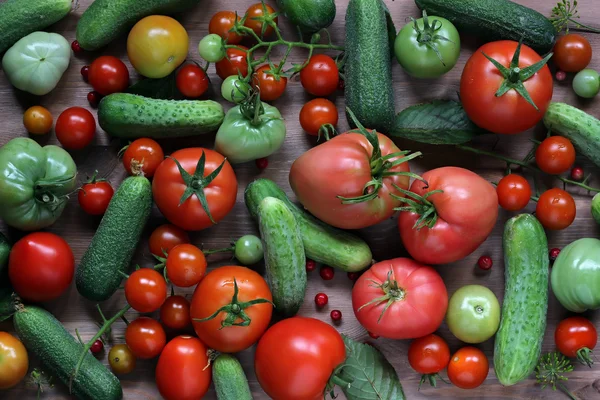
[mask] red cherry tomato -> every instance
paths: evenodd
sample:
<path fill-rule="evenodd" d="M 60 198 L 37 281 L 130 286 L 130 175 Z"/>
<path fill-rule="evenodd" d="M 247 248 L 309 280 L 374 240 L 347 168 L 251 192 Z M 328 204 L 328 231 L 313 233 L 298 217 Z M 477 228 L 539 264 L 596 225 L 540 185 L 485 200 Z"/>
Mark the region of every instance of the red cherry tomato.
<path fill-rule="evenodd" d="M 153 176 L 157 168 L 164 159 L 164 153 L 160 145 L 155 140 L 147 138 L 140 138 L 129 144 L 123 155 L 123 163 L 126 170 L 130 175 L 137 175 L 144 176 L 149 178 Z"/>
<path fill-rule="evenodd" d="M 559 37 L 555 44 L 552 59 L 559 69 L 566 72 L 578 72 L 586 68 L 589 64 L 592 58 L 592 48 L 588 40 L 583 36 L 576 34 L 568 34 Z"/>
<path fill-rule="evenodd" d="M 237 44 L 241 42 L 242 36 L 230 31 L 234 24 L 237 18 L 238 22 L 241 19 L 238 15 L 237 17 L 235 12 L 231 11 L 219 11 L 212 17 L 209 23 L 209 34 L 216 34 L 220 36 L 227 41 L 228 44 Z"/>
<path fill-rule="evenodd" d="M 188 64 L 183 67 L 177 72 L 176 81 L 176 85 L 178 89 L 185 97 L 192 98 L 197 98 L 203 95 L 208 90 L 210 82 L 206 73 L 203 69 L 196 65 L 192 64 Z"/>
<path fill-rule="evenodd" d="M 327 99 L 321 98 L 316 98 L 306 103 L 302 108 L 299 117 L 301 126 L 309 135 L 317 136 L 321 127 L 327 124 L 331 125 L 335 127 L 338 122 L 338 111 L 334 103 Z"/>
<path fill-rule="evenodd" d="M 190 307 L 190 302 L 182 296 L 169 296 L 160 308 L 160 318 L 164 325 L 172 329 L 180 330 L 192 325 L 191 324 Z"/>
<path fill-rule="evenodd" d="M 215 64 L 217 74 L 221 79 L 225 79 L 229 76 L 241 74 L 244 77 L 248 75 L 247 48 L 243 46 L 237 46 L 240 48 L 228 48 L 226 51 L 226 57 Z"/>
<path fill-rule="evenodd" d="M 451 357 L 447 372 L 449 378 L 453 385 L 463 389 L 473 389 L 481 385 L 485 380 L 489 371 L 489 364 L 487 358 L 483 352 L 477 348 L 468 346 L 460 349 Z"/>
<path fill-rule="evenodd" d="M 566 228 L 572 224 L 576 216 L 576 205 L 572 196 L 562 189 L 554 188 L 543 193 L 539 198 L 536 210 L 536 216 L 541 223 L 546 229 L 553 230 L 561 230 Z"/>
<path fill-rule="evenodd" d="M 253 76 L 253 86 L 260 90 L 260 99 L 264 101 L 273 101 L 282 96 L 285 91 L 287 84 L 287 78 L 279 75 L 276 76 L 268 72 L 272 70 L 273 68 L 267 64 L 259 67 L 255 72 Z"/>
<path fill-rule="evenodd" d="M 196 246 L 189 244 L 180 244 L 170 250 L 166 262 L 167 277 L 175 286 L 182 287 L 190 287 L 199 283 L 206 273 L 207 262 L 203 252 Z"/>
<path fill-rule="evenodd" d="M 57 119 L 55 129 L 56 137 L 63 147 L 69 150 L 80 150 L 90 144 L 94 137 L 96 130 L 96 122 L 91 112 L 84 108 L 80 107 L 72 107 L 63 111 Z"/>
<path fill-rule="evenodd" d="M 429 335 L 416 339 L 411 344 L 408 351 L 408 358 L 410 366 L 418 373 L 428 375 L 434 375 L 446 368 L 450 360 L 450 351 L 448 346 L 444 339 L 434 334 Z"/>
<path fill-rule="evenodd" d="M 157 321 L 151 318 L 145 317 L 139 317 L 127 326 L 125 334 L 125 340 L 128 347 L 135 356 L 140 359 L 151 359 L 159 356 L 166 344 L 166 334 L 161 324 Z"/>
<path fill-rule="evenodd" d="M 262 21 L 263 17 L 272 18 L 276 11 L 269 5 L 265 3 L 256 3 L 249 7 L 246 12 L 246 19 L 244 23 L 244 26 L 251 29 L 260 37 L 269 37 L 274 31 L 273 27 Z M 272 21 L 277 25 L 278 20 L 276 16 Z M 262 33 L 264 28 L 264 34 Z"/>
<path fill-rule="evenodd" d="M 535 154 L 536 163 L 541 170 L 549 174 L 555 175 L 564 173 L 571 169 L 575 161 L 576 155 L 575 149 L 570 140 L 561 136 L 553 136 L 545 139 L 538 147 Z"/>
<path fill-rule="evenodd" d="M 319 96 L 323 97 L 331 94 L 337 90 L 339 81 L 339 71 L 336 62 L 329 56 L 322 54 L 318 54 L 313 56 L 312 56 L 308 63 L 300 72 L 300 76 L 301 84 L 307 92 L 315 96 Z"/>
<path fill-rule="evenodd" d="M 171 249 L 180 244 L 190 243 L 190 239 L 188 233 L 184 230 L 174 225 L 169 224 L 165 224 L 156 228 L 152 233 L 149 240 L 149 247 L 152 254 L 161 257 L 165 257 L 165 252 L 168 253 Z"/>
<path fill-rule="evenodd" d="M 167 285 L 162 275 L 153 269 L 147 268 L 141 268 L 131 274 L 125 283 L 125 294 L 127 301 L 133 309 L 141 313 L 150 313 L 158 310 L 165 301 L 167 297 Z"/>
<path fill-rule="evenodd" d="M 124 91 L 129 86 L 129 73 L 125 64 L 119 59 L 113 56 L 101 56 L 94 60 L 89 67 L 88 75 L 88 79 L 94 90 L 103 95 Z"/>
<path fill-rule="evenodd" d="M 501 179 L 497 186 L 496 190 L 497 192 L 499 205 L 506 210 L 511 211 L 517 211 L 521 210 L 527 206 L 531 198 L 531 188 L 527 180 L 521 176 L 516 174 L 509 174 Z"/>
<path fill-rule="evenodd" d="M 82 186 L 78 193 L 78 201 L 82 209 L 89 215 L 103 215 L 108 207 L 114 193 L 114 190 L 110 183 L 106 181 L 99 181 L 94 178 L 90 181 Z"/>
<path fill-rule="evenodd" d="M 558 325 L 555 332 L 555 342 L 559 351 L 566 356 L 573 358 L 577 356 L 578 360 L 591 367 L 592 359 L 590 358 L 591 352 L 596 346 L 598 339 L 597 331 L 593 323 L 589 320 L 583 317 L 575 316 L 562 320 Z"/>

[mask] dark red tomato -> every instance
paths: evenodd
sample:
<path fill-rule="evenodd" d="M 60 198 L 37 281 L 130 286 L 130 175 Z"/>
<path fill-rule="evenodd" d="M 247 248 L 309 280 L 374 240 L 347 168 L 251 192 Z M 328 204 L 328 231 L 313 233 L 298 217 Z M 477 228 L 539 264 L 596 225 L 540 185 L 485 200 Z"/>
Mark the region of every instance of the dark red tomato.
<path fill-rule="evenodd" d="M 125 336 L 125 340 L 127 345 L 136 358 L 143 359 L 151 359 L 159 356 L 166 344 L 166 334 L 161 324 L 157 321 L 151 318 L 145 317 L 140 317 L 127 325 Z"/>
<path fill-rule="evenodd" d="M 82 209 L 89 215 L 103 215 L 108 207 L 114 193 L 114 189 L 109 182 L 92 179 L 92 180 L 82 186 L 78 193 L 78 201 Z"/>
<path fill-rule="evenodd" d="M 485 380 L 489 372 L 489 363 L 487 358 L 483 352 L 475 347 L 468 346 L 460 349 L 452 355 L 447 371 L 448 377 L 453 385 L 463 389 L 473 389 L 481 385 Z"/>
<path fill-rule="evenodd" d="M 180 244 L 170 250 L 166 262 L 167 277 L 175 286 L 182 287 L 190 287 L 199 283 L 205 275 L 207 266 L 207 262 L 203 252 L 196 246 L 189 244 Z"/>
<path fill-rule="evenodd" d="M 596 346 L 598 338 L 597 330 L 592 322 L 584 317 L 574 316 L 562 320 L 558 325 L 555 332 L 555 342 L 559 351 L 567 357 L 576 358 L 581 362 L 591 367 L 592 361 L 591 357 L 591 352 Z"/>
<path fill-rule="evenodd" d="M 119 59 L 113 56 L 101 56 L 94 60 L 89 67 L 88 76 L 88 80 L 94 89 L 96 91 L 102 95 L 107 95 L 112 93 L 123 92 L 129 86 L 129 73 L 125 64 Z"/>
<path fill-rule="evenodd" d="M 125 293 L 126 299 L 133 309 L 141 313 L 150 313 L 158 310 L 165 301 L 167 297 L 167 285 L 162 275 L 153 269 L 147 268 L 142 268 L 133 272 L 125 282 Z"/>
<path fill-rule="evenodd" d="M 237 18 L 238 22 L 241 19 L 238 15 L 237 17 L 235 12 L 231 11 L 219 11 L 212 17 L 209 23 L 209 34 L 216 34 L 227 41 L 228 44 L 236 44 L 241 42 L 242 36 L 230 31 L 233 27 Z"/>
<path fill-rule="evenodd" d="M 161 257 L 165 257 L 165 253 L 168 253 L 173 248 L 178 245 L 186 243 L 190 243 L 190 239 L 188 233 L 184 230 L 174 225 L 169 224 L 165 224 L 156 228 L 152 233 L 149 239 L 149 247 L 152 254 Z"/>
<path fill-rule="evenodd" d="M 263 21 L 272 18 L 272 20 L 276 25 L 278 21 L 277 17 L 273 18 L 275 11 L 271 6 L 263 2 L 262 2 L 251 5 L 246 12 L 244 26 L 251 29 L 260 37 L 269 37 L 274 31 L 273 27 Z"/>
<path fill-rule="evenodd" d="M 197 98 L 203 95 L 208 90 L 210 82 L 206 73 L 203 69 L 196 65 L 192 64 L 188 64 L 183 67 L 177 72 L 176 81 L 176 85 L 178 89 L 185 97 L 192 98 Z"/>
<path fill-rule="evenodd" d="M 62 295 L 72 282 L 75 264 L 73 252 L 67 242 L 57 235 L 46 232 L 36 232 L 28 235 L 19 240 L 11 249 L 8 267 L 9 279 L 15 291 L 23 300 L 31 302 L 43 302 L 55 299 Z"/>
<path fill-rule="evenodd" d="M 565 72 L 578 72 L 586 68 L 589 64 L 592 58 L 592 48 L 588 40 L 583 36 L 576 34 L 568 34 L 559 37 L 555 44 L 553 52 L 554 54 L 552 59 L 559 69 Z"/>
<path fill-rule="evenodd" d="M 123 155 L 123 163 L 126 170 L 130 175 L 144 176 L 149 178 L 153 176 L 157 168 L 164 159 L 164 153 L 160 145 L 155 140 L 148 138 L 141 138 L 134 141 L 128 145 Z"/>
<path fill-rule="evenodd" d="M 575 148 L 569 139 L 561 136 L 553 136 L 545 139 L 537 148 L 535 156 L 536 163 L 541 170 L 549 174 L 557 175 L 566 172 L 571 169 L 575 161 L 576 155 Z"/>
<path fill-rule="evenodd" d="M 316 98 L 306 103 L 302 108 L 300 112 L 299 118 L 301 126 L 307 133 L 314 136 L 318 135 L 320 130 L 323 125 L 330 125 L 334 127 L 338 124 L 338 111 L 334 103 L 327 99 L 321 98 Z"/>
<path fill-rule="evenodd" d="M 416 339 L 412 342 L 408 350 L 408 359 L 411 366 L 417 373 L 428 375 L 434 375 L 446 368 L 450 360 L 450 350 L 445 340 L 435 334 L 432 334 Z"/>
<path fill-rule="evenodd" d="M 509 174 L 502 178 L 498 184 L 496 190 L 497 192 L 499 205 L 506 210 L 511 211 L 517 211 L 521 210 L 527 206 L 531 198 L 531 188 L 527 180 L 522 176 L 515 174 Z"/>
<path fill-rule="evenodd" d="M 243 46 L 237 46 L 240 48 L 228 48 L 226 51 L 226 57 L 215 64 L 217 74 L 221 79 L 225 79 L 229 76 L 241 74 L 244 77 L 248 75 L 248 71 L 247 48 Z"/>
<path fill-rule="evenodd" d="M 190 304 L 188 300 L 182 296 L 172 295 L 166 299 L 160 309 L 160 318 L 164 325 L 172 329 L 180 330 L 186 328 L 191 325 L 190 308 Z"/>
<path fill-rule="evenodd" d="M 211 383 L 212 369 L 209 364 L 207 353 L 208 349 L 199 339 L 188 336 L 179 336 L 170 341 L 162 351 L 157 364 L 155 374 L 156 383 L 161 396 L 166 400 L 201 400 L 207 392 Z"/>
<path fill-rule="evenodd" d="M 339 79 L 339 71 L 336 62 L 329 56 L 322 54 L 319 54 L 312 56 L 308 63 L 300 72 L 300 76 L 301 84 L 307 92 L 313 95 L 322 97 L 330 95 L 337 90 Z"/>
<path fill-rule="evenodd" d="M 56 122 L 55 131 L 57 139 L 65 149 L 72 150 L 77 150 L 82 149 L 91 143 L 95 135 L 96 129 L 96 122 L 92 113 L 86 109 L 81 107 L 72 107 L 63 111 L 59 116 Z"/>
<path fill-rule="evenodd" d="M 259 89 L 260 93 L 260 99 L 264 101 L 273 101 L 282 96 L 285 91 L 287 84 L 287 78 L 279 75 L 274 75 L 268 72 L 273 68 L 267 64 L 259 67 L 255 72 L 253 76 L 253 86 Z"/>
<path fill-rule="evenodd" d="M 576 205 L 572 196 L 567 192 L 561 189 L 553 188 L 543 193 L 539 198 L 536 209 L 536 216 L 544 228 L 551 230 L 561 230 L 566 228 L 572 224 L 576 216 Z"/>

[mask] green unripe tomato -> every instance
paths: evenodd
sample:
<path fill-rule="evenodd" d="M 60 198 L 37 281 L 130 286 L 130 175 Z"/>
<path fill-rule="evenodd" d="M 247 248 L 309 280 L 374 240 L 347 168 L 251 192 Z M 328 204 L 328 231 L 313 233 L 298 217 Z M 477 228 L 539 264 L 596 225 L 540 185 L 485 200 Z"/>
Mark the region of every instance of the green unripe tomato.
<path fill-rule="evenodd" d="M 223 82 L 221 88 L 221 94 L 227 101 L 238 104 L 247 98 L 249 94 L 250 90 L 250 86 L 247 82 L 240 78 L 236 75 L 233 75 L 226 78 Z"/>
<path fill-rule="evenodd" d="M 209 34 L 202 39 L 199 43 L 198 48 L 200 56 L 205 60 L 209 62 L 215 63 L 221 61 L 225 57 L 226 53 L 223 43 L 222 39 L 219 35 L 215 34 Z"/>
<path fill-rule="evenodd" d="M 254 235 L 245 235 L 236 241 L 235 246 L 234 254 L 237 259 L 241 264 L 246 265 L 252 265 L 257 263 L 263 258 L 264 254 L 263 247 L 261 239 Z"/>
<path fill-rule="evenodd" d="M 467 343 L 481 343 L 492 337 L 498 329 L 500 321 L 500 307 L 497 299 L 493 292 L 485 286 L 477 285 L 468 285 L 460 288 L 453 294 L 449 302 L 446 317 L 446 321 L 451 332 L 460 340 Z"/>
<path fill-rule="evenodd" d="M 577 73 L 573 81 L 573 89 L 578 96 L 585 98 L 592 98 L 596 96 L 600 91 L 600 76 L 598 72 L 592 69 L 585 69 Z"/>
<path fill-rule="evenodd" d="M 591 211 L 592 215 L 596 222 L 600 225 L 600 193 L 599 193 L 594 196 L 594 197 L 591 204 Z"/>

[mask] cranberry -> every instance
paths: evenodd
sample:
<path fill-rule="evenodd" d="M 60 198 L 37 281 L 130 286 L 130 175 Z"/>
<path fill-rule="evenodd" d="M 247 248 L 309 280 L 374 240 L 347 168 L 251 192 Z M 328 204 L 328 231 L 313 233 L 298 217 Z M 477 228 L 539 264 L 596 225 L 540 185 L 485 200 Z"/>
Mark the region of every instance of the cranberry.
<path fill-rule="evenodd" d="M 332 310 L 330 314 L 331 319 L 335 322 L 337 322 L 341 321 L 342 317 L 342 314 L 340 310 Z"/>
<path fill-rule="evenodd" d="M 355 281 L 360 277 L 360 273 L 356 272 L 349 272 L 348 271 L 347 276 L 351 281 Z"/>
<path fill-rule="evenodd" d="M 572 179 L 576 181 L 583 181 L 584 179 L 584 172 L 583 168 L 579 167 L 574 167 L 571 171 L 571 173 L 570 174 Z"/>
<path fill-rule="evenodd" d="M 78 53 L 82 53 L 83 51 L 83 50 L 77 40 L 76 40 L 71 43 L 71 48 L 76 54 Z"/>
<path fill-rule="evenodd" d="M 378 339 L 380 336 L 374 333 L 370 332 L 368 332 L 368 334 L 371 338 L 376 339 Z"/>
<path fill-rule="evenodd" d="M 323 280 L 331 280 L 335 277 L 334 276 L 335 273 L 333 268 L 329 266 L 322 266 L 320 270 L 320 275 Z"/>
<path fill-rule="evenodd" d="M 484 270 L 488 270 L 492 268 L 493 264 L 492 258 L 489 256 L 481 256 L 478 261 L 478 265 L 480 269 Z"/>
<path fill-rule="evenodd" d="M 91 106 L 93 107 L 97 107 L 99 102 L 101 98 L 101 96 L 98 92 L 94 91 L 92 91 L 87 94 L 87 99 Z"/>
<path fill-rule="evenodd" d="M 558 248 L 552 248 L 549 252 L 549 260 L 552 262 L 554 262 L 560 253 L 561 250 Z"/>
<path fill-rule="evenodd" d="M 90 348 L 90 350 L 92 354 L 97 354 L 101 352 L 103 350 L 104 346 L 103 342 L 99 339 L 95 341 Z"/>
<path fill-rule="evenodd" d="M 306 259 L 306 271 L 309 272 L 314 271 L 316 268 L 316 262 L 313 260 L 308 259 L 307 261 Z"/>
<path fill-rule="evenodd" d="M 81 68 L 80 72 L 83 78 L 86 82 L 88 81 L 89 71 L 89 66 L 86 65 Z"/>
<path fill-rule="evenodd" d="M 567 76 L 566 72 L 560 70 L 556 72 L 555 76 L 557 81 L 561 82 L 565 80 Z"/>
<path fill-rule="evenodd" d="M 266 158 L 261 158 L 256 160 L 255 162 L 258 169 L 263 170 L 267 168 L 268 166 L 268 158 L 264 157 Z"/>
<path fill-rule="evenodd" d="M 317 293 L 315 297 L 315 303 L 318 308 L 321 308 L 325 307 L 328 303 L 328 296 L 324 293 Z"/>

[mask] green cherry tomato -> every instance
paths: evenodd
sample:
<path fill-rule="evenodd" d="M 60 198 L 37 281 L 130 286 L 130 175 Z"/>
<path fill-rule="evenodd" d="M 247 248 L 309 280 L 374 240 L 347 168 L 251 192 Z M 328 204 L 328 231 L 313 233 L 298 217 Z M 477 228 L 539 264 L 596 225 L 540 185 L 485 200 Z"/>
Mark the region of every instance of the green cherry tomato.
<path fill-rule="evenodd" d="M 240 78 L 236 75 L 233 75 L 226 78 L 223 82 L 221 88 L 221 93 L 223 97 L 228 101 L 236 104 L 241 102 L 247 98 L 250 90 L 250 86 L 247 82 Z"/>
<path fill-rule="evenodd" d="M 592 98 L 596 96 L 600 91 L 600 76 L 598 72 L 592 69 L 585 69 L 577 73 L 573 81 L 573 89 L 578 96 L 585 98 Z"/>
<path fill-rule="evenodd" d="M 394 50 L 397 60 L 407 73 L 418 78 L 435 78 L 441 76 L 449 71 L 455 66 L 460 54 L 460 36 L 455 26 L 449 20 L 435 16 L 427 16 L 424 11 L 423 17 L 407 24 L 401 29 L 395 41 Z"/>
<path fill-rule="evenodd" d="M 264 253 L 262 244 L 261 239 L 254 235 L 246 235 L 238 239 L 234 246 L 235 248 L 234 252 L 235 256 L 242 265 L 252 265 L 258 263 L 263 257 Z"/>
<path fill-rule="evenodd" d="M 460 340 L 467 343 L 481 343 L 492 337 L 496 332 L 499 326 L 500 318 L 500 307 L 497 299 L 493 292 L 485 286 L 477 285 L 467 285 L 457 290 L 452 296 L 449 302 L 446 317 L 446 321 L 451 332 Z"/>
<path fill-rule="evenodd" d="M 200 56 L 205 60 L 209 62 L 215 63 L 221 61 L 225 57 L 226 53 L 223 43 L 222 39 L 219 35 L 215 34 L 209 34 L 202 39 L 199 43 L 198 48 Z"/>

